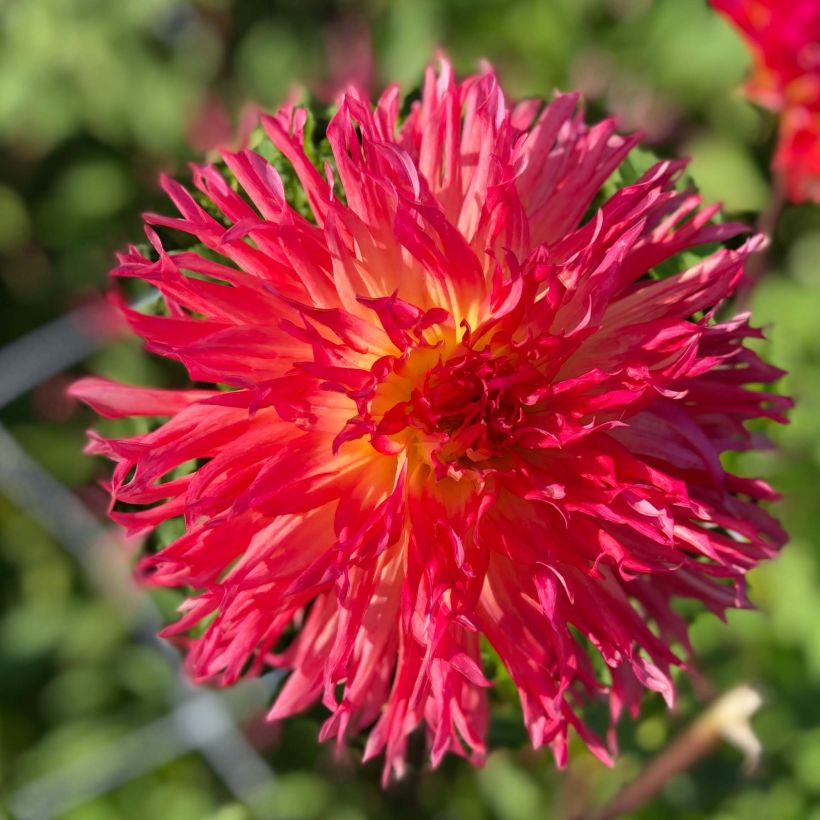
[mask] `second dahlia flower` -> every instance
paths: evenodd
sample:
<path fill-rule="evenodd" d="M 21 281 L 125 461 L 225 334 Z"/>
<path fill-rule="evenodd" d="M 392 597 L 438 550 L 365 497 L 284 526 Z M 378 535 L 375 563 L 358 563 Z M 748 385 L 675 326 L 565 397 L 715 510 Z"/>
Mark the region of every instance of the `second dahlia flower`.
<path fill-rule="evenodd" d="M 774 163 L 775 170 L 781 175 L 787 196 L 796 203 L 809 199 L 820 203 L 820 4 L 815 0 L 711 0 L 712 6 L 727 17 L 743 35 L 753 54 L 754 66 L 745 91 L 751 99 L 780 114 L 779 137 Z"/>
<path fill-rule="evenodd" d="M 744 315 L 723 319 L 716 312 L 742 276 L 745 260 L 763 241 L 741 225 L 714 222 L 718 210 L 678 183 L 685 163 L 662 161 L 613 193 L 636 138 L 618 136 L 611 120 L 587 127 L 574 94 L 511 105 L 490 68 L 459 83 L 446 63 L 427 73 L 420 100 L 405 108 L 393 86 L 372 106 L 355 90 L 343 95 L 324 132 L 304 109 L 288 106 L 261 120 L 269 142 L 256 151 L 224 152 L 220 164 L 193 167 L 194 194 L 168 178 L 162 182 L 179 215 L 146 215 L 149 249 L 123 252 L 113 275 L 147 281 L 163 295 L 163 316 L 122 309 L 151 352 L 181 362 L 199 387 L 181 391 L 138 388 L 87 377 L 73 391 L 105 417 L 156 417 L 151 432 L 114 440 L 93 436 L 90 451 L 113 459 L 112 517 L 136 534 L 179 520 L 184 534 L 139 562 L 139 574 L 149 584 L 190 590 L 179 620 L 163 634 L 179 637 L 193 678 L 225 685 L 275 666 L 290 671 L 269 716 L 279 720 L 321 701 L 329 712 L 320 737 L 338 739 L 367 730 L 366 759 L 384 753 L 386 778 L 404 769 L 409 735 L 423 725 L 434 765 L 448 750 L 482 762 L 488 721 L 489 665 L 502 665 L 518 691 L 532 745 L 548 744 L 563 765 L 571 726 L 603 761 L 615 750 L 588 729 L 581 714 L 588 699 L 607 699 L 614 722 L 625 709 L 635 715 L 645 688 L 674 701 L 671 668 L 686 665 L 688 630 L 672 599 L 693 599 L 716 613 L 746 604 L 743 575 L 782 545 L 784 533 L 759 503 L 774 497 L 766 483 L 727 473 L 720 455 L 760 443 L 744 425 L 760 416 L 780 420 L 788 401 L 756 387 L 781 375 L 743 344 L 759 334 Z M 196 246 L 172 252 L 160 238 L 170 230 L 193 236 Z"/>

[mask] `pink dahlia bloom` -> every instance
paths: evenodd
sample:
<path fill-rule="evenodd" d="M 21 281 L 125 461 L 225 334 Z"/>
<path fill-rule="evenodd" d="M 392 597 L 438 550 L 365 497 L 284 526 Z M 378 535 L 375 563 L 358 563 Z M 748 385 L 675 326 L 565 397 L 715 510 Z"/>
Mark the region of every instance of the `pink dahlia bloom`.
<path fill-rule="evenodd" d="M 809 199 L 820 202 L 820 2 L 816 0 L 711 0 L 712 6 L 730 20 L 745 38 L 754 58 L 754 68 L 745 88 L 749 98 L 780 114 L 780 131 L 774 166 L 782 178 L 786 193 L 792 201 L 801 202 Z"/>
<path fill-rule="evenodd" d="M 586 700 L 607 698 L 614 722 L 624 709 L 636 715 L 644 688 L 674 699 L 670 668 L 686 665 L 686 623 L 671 605 L 674 598 L 694 599 L 716 613 L 746 605 L 744 573 L 783 545 L 784 533 L 759 503 L 774 497 L 767 484 L 726 472 L 720 454 L 760 443 L 744 424 L 761 416 L 781 420 L 787 400 L 755 387 L 781 375 L 743 345 L 756 332 L 745 315 L 719 320 L 716 313 L 762 240 L 740 225 L 716 222 L 694 192 L 676 185 L 685 164 L 663 161 L 606 199 L 601 189 L 637 141 L 616 135 L 612 120 L 586 126 L 575 94 L 510 105 L 489 68 L 458 83 L 447 64 L 427 73 L 421 97 L 402 118 L 398 88 L 390 87 L 373 107 L 355 90 L 343 96 L 326 130 L 327 160 L 320 168 L 309 158 L 323 151 L 305 110 L 288 106 L 262 119 L 274 164 L 250 150 L 223 153 L 224 166 L 194 166 L 195 195 L 168 178 L 162 182 L 179 216 L 146 215 L 150 254 L 130 247 L 112 274 L 150 282 L 164 297 L 164 316 L 122 309 L 150 351 L 181 362 L 200 389 L 160 391 L 83 378 L 72 391 L 105 417 L 145 416 L 161 418 L 150 433 L 112 441 L 93 435 L 89 449 L 117 462 L 111 483 L 112 517 L 133 533 L 145 533 L 174 518 L 184 522 L 184 535 L 140 561 L 139 574 L 148 584 L 190 590 L 179 620 L 163 632 L 180 640 L 193 678 L 225 685 L 275 666 L 290 671 L 269 716 L 279 720 L 321 701 L 329 712 L 322 739 L 369 731 L 364 758 L 385 754 L 385 778 L 403 771 L 409 734 L 424 724 L 434 766 L 448 750 L 482 763 L 488 722 L 488 660 L 504 668 L 520 694 L 524 720 L 534 747 L 549 744 L 563 765 L 570 725 L 603 761 L 614 751 L 587 728 L 581 715 Z M 166 228 L 193 236 L 199 249 L 168 252 L 159 237 Z"/>

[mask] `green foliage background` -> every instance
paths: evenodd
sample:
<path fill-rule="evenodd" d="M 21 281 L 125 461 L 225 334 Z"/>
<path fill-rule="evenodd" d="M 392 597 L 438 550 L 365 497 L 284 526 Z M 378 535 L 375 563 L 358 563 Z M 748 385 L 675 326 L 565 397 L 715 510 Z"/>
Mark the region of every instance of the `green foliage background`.
<path fill-rule="evenodd" d="M 155 179 L 159 168 L 183 174 L 192 124 L 208 99 L 221 99 L 235 116 L 247 99 L 274 106 L 297 80 L 325 83 L 327 50 L 371 31 L 379 81 L 398 80 L 410 89 L 436 46 L 444 46 L 461 71 L 472 70 L 482 56 L 493 60 L 513 95 L 543 95 L 555 88 L 582 88 L 594 113 L 613 109 L 628 130 L 640 126 L 660 154 L 692 154 L 692 173 L 707 200 L 721 199 L 732 213 L 751 220 L 767 201 L 774 122 L 736 93 L 749 59 L 734 33 L 699 0 L 316 0 L 119 0 L 0 0 L 0 344 L 15 339 L 101 290 L 114 249 L 141 236 L 138 213 L 159 203 Z M 770 326 L 767 354 L 790 372 L 782 387 L 799 401 L 790 427 L 772 431 L 778 450 L 741 459 L 740 470 L 765 474 L 787 497 L 779 509 L 794 540 L 779 560 L 752 573 L 750 591 L 760 611 L 732 613 L 727 628 L 709 615 L 698 616 L 693 632 L 701 669 L 717 691 L 748 681 L 762 688 L 767 702 L 754 723 L 765 748 L 762 770 L 749 779 L 739 772 L 739 753 L 724 746 L 667 785 L 635 818 L 820 820 L 820 398 L 820 208 L 788 206 L 781 218 L 765 278 L 753 300 L 757 323 Z M 0 496 L 0 583 L 5 607 L 0 622 L 0 795 L 7 799 L 22 785 L 87 755 L 166 712 L 173 675 L 155 648 L 134 639 L 110 597 L 100 593 L 37 521 Z M 642 718 L 621 730 L 623 753 L 614 770 L 604 769 L 578 746 L 567 773 L 556 773 L 549 756 L 503 740 L 481 772 L 453 759 L 433 774 L 418 770 L 384 794 L 378 787 L 378 764 L 335 763 L 331 749 L 317 746 L 318 712 L 267 733 L 259 728 L 262 703 L 243 720 L 278 774 L 262 800 L 270 816 L 295 820 L 432 817 L 438 820 L 519 820 L 564 816 L 582 799 L 599 806 L 702 709 L 689 684 L 682 681 L 679 708 L 671 715 L 651 696 Z M 61 815 L 79 820 L 147 818 L 237 820 L 255 816 L 253 809 L 236 803 L 200 755 L 189 753 Z M 68 378 L 60 375 L 0 411 L 0 420 L 34 458 L 99 512 L 103 494 L 87 488 L 106 468 L 79 455 L 90 416 L 61 398 Z M 160 383 L 167 375 L 131 342 L 121 342 L 92 357 L 86 368 L 129 381 Z"/>

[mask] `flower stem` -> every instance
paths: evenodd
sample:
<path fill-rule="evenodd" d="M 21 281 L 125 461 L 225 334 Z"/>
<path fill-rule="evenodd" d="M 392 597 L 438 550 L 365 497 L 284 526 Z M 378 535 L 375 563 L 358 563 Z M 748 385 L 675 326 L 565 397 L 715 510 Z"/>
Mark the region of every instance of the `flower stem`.
<path fill-rule="evenodd" d="M 635 811 L 660 791 L 669 780 L 690 767 L 704 756 L 723 738 L 739 748 L 745 755 L 743 770 L 748 774 L 756 768 L 762 749 L 749 723 L 749 719 L 760 707 L 762 699 L 758 692 L 746 683 L 730 690 L 718 699 L 680 735 L 652 760 L 635 780 L 625 786 L 602 809 L 585 814 L 577 820 L 613 820 Z"/>
<path fill-rule="evenodd" d="M 745 274 L 738 286 L 735 299 L 736 306 L 741 312 L 748 309 L 751 295 L 765 271 L 768 253 L 781 213 L 786 202 L 785 189 L 779 177 L 775 177 L 769 198 L 764 208 L 760 213 L 756 222 L 756 230 L 768 238 L 769 244 L 760 251 L 751 256 L 746 266 Z"/>

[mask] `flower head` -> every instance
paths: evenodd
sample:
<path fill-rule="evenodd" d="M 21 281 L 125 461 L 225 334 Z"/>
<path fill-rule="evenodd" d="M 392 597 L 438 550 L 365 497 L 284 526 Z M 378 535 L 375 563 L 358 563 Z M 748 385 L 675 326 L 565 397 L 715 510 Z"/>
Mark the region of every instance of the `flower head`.
<path fill-rule="evenodd" d="M 780 114 L 780 133 L 774 166 L 783 179 L 788 198 L 798 202 L 810 199 L 820 202 L 820 5 L 814 0 L 711 0 L 713 7 L 725 15 L 745 37 L 754 57 L 754 66 L 745 90 L 751 99 Z"/>
<path fill-rule="evenodd" d="M 759 416 L 781 420 L 788 401 L 756 387 L 781 375 L 743 344 L 757 335 L 745 315 L 722 321 L 715 313 L 742 276 L 745 260 L 763 241 L 740 224 L 718 223 L 692 190 L 677 184 L 685 164 L 662 161 L 614 192 L 612 180 L 631 175 L 627 157 L 637 140 L 617 135 L 612 120 L 586 126 L 575 94 L 510 106 L 490 68 L 459 83 L 445 63 L 427 72 L 421 98 L 401 117 L 399 91 L 391 86 L 372 108 L 355 89 L 342 97 L 322 139 L 305 110 L 290 105 L 263 119 L 271 162 L 251 150 L 222 153 L 222 164 L 193 167 L 194 194 L 167 178 L 162 182 L 180 215 L 146 215 L 151 253 L 128 248 L 112 273 L 149 282 L 163 295 L 164 316 L 122 309 L 150 351 L 181 362 L 203 389 L 155 390 L 84 378 L 73 390 L 102 415 L 165 418 L 149 433 L 111 441 L 93 435 L 90 449 L 117 462 L 111 483 L 112 517 L 136 534 L 181 519 L 185 533 L 138 564 L 148 584 L 190 589 L 179 620 L 163 634 L 180 637 L 194 679 L 225 684 L 274 666 L 291 671 L 270 716 L 284 718 L 321 700 L 329 712 L 322 739 L 370 730 L 364 757 L 385 753 L 385 777 L 404 768 L 408 735 L 424 724 L 434 765 L 448 750 L 483 761 L 491 685 L 484 662 L 492 654 L 517 687 L 532 745 L 549 744 L 563 765 L 570 725 L 604 761 L 613 750 L 586 727 L 580 712 L 589 698 L 608 698 L 614 723 L 623 709 L 635 714 L 644 688 L 674 698 L 670 668 L 686 664 L 686 625 L 671 599 L 693 598 L 715 612 L 748 605 L 742 581 L 747 570 L 776 552 L 785 535 L 758 502 L 774 497 L 767 484 L 727 473 L 720 454 L 754 447 L 760 440 L 743 426 Z M 169 228 L 195 237 L 195 249 L 167 251 L 159 235 Z"/>

